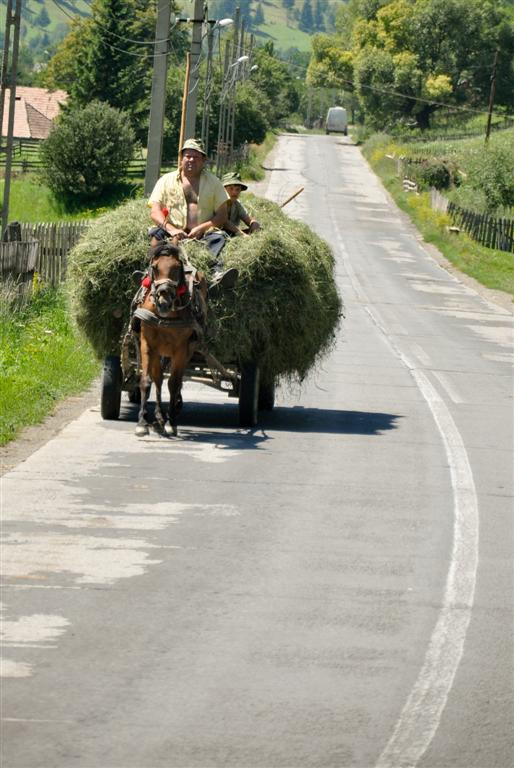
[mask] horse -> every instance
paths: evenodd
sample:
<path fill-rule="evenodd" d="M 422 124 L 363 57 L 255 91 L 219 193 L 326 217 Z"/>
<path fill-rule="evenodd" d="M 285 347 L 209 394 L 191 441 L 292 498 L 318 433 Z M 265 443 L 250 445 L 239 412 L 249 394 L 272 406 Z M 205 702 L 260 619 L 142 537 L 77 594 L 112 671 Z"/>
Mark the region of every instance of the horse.
<path fill-rule="evenodd" d="M 143 282 L 142 298 L 134 314 L 140 324 L 139 354 L 141 371 L 140 381 L 141 401 L 136 432 L 139 437 L 149 433 L 147 403 L 152 380 L 156 389 L 156 405 L 154 417 L 159 428 L 168 435 L 177 436 L 177 421 L 182 405 L 181 393 L 184 374 L 195 350 L 203 336 L 202 321 L 203 308 L 202 279 L 200 275 L 200 288 L 193 288 L 193 278 L 187 279 L 180 250 L 174 242 L 166 241 L 153 249 L 147 275 Z M 164 410 L 161 398 L 163 375 L 163 358 L 170 359 L 170 367 L 168 385 L 170 398 L 168 414 Z"/>

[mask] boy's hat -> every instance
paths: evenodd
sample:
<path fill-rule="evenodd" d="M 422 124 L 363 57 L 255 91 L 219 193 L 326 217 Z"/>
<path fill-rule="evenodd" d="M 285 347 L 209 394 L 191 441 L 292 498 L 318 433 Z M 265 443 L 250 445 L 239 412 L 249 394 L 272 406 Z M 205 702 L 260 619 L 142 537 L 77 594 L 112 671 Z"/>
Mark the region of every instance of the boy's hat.
<path fill-rule="evenodd" d="M 240 174 L 234 172 L 230 172 L 225 174 L 222 178 L 222 182 L 224 186 L 232 185 L 236 185 L 240 186 L 242 190 L 246 190 L 249 188 L 241 180 Z"/>
<path fill-rule="evenodd" d="M 181 148 L 180 152 L 182 153 L 183 151 L 188 149 L 195 150 L 206 156 L 206 153 L 203 144 L 201 140 L 191 138 L 186 140 Z"/>

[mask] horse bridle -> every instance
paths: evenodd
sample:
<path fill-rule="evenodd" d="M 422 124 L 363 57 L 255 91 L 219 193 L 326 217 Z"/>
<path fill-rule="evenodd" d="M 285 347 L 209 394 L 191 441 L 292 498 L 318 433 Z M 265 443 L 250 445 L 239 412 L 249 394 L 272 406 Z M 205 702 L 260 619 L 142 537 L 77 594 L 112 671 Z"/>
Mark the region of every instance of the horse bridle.
<path fill-rule="evenodd" d="M 191 301 L 190 295 L 185 303 L 181 303 L 181 298 L 183 294 L 187 292 L 187 287 L 185 283 L 180 280 L 173 280 L 170 278 L 163 278 L 155 280 L 153 276 L 153 267 L 151 267 L 151 277 L 152 281 L 151 283 L 150 294 L 154 302 L 157 311 L 158 313 L 158 304 L 156 301 L 156 289 L 158 286 L 168 284 L 173 292 L 173 298 L 171 307 L 171 311 L 182 311 L 189 305 Z M 179 285 L 183 285 L 185 290 L 178 294 Z"/>

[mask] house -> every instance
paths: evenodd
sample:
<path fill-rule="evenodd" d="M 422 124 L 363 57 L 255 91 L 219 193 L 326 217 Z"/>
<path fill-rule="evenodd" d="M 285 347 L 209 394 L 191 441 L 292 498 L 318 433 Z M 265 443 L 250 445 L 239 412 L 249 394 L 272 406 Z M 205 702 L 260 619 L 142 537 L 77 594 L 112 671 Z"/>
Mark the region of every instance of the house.
<path fill-rule="evenodd" d="M 39 140 L 47 138 L 54 118 L 58 115 L 62 103 L 66 102 L 68 96 L 65 90 L 51 90 L 37 87 L 17 86 L 16 91 L 13 139 L 30 139 Z M 7 137 L 7 132 L 9 109 L 10 91 L 7 87 L 5 94 L 4 110 L 2 132 L 3 137 Z"/>

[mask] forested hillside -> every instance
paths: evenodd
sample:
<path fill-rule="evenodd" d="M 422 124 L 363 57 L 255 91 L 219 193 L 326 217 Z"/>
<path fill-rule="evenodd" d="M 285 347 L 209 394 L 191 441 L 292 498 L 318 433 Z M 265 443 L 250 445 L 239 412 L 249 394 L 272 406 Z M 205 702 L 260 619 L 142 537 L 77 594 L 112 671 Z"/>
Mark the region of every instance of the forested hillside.
<path fill-rule="evenodd" d="M 209 18 L 233 17 L 236 6 L 240 7 L 246 25 L 262 42 L 272 40 L 278 50 L 285 51 L 296 48 L 303 53 L 310 51 L 310 38 L 312 34 L 333 29 L 337 8 L 342 4 L 342 0 L 238 0 L 212 0 L 208 4 Z M 24 75 L 36 64 L 43 64 L 55 50 L 57 44 L 65 37 L 74 18 L 90 17 L 92 0 L 23 0 L 22 9 L 21 44 L 21 62 Z M 3 44 L 5 22 L 6 0 L 0 0 L 0 48 Z M 185 16 L 192 16 L 193 2 L 177 2 L 177 14 Z"/>

